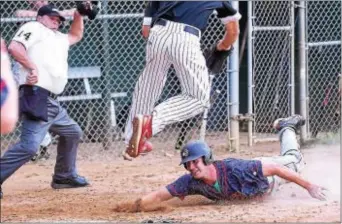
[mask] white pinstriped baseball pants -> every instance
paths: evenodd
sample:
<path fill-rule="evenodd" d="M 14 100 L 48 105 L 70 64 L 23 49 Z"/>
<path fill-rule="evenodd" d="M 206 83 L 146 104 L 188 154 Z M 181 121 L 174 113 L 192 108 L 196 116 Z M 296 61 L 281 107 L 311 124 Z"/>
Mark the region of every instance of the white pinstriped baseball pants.
<path fill-rule="evenodd" d="M 185 120 L 190 118 L 203 112 L 209 101 L 210 92 L 208 71 L 203 54 L 200 48 L 200 38 L 193 34 L 184 31 L 184 24 L 168 21 L 165 26 L 159 25 L 154 25 L 151 29 L 146 48 L 146 65 L 141 75 L 140 75 L 133 94 L 132 105 L 125 129 L 125 141 L 127 145 L 132 133 L 132 121 L 135 115 L 142 114 L 153 115 L 152 126 L 152 131 L 153 135 L 163 130 L 166 125 Z M 175 68 L 177 76 L 181 84 L 181 94 L 170 98 L 155 107 L 155 105 L 161 94 L 166 81 L 167 73 L 172 64 Z"/>

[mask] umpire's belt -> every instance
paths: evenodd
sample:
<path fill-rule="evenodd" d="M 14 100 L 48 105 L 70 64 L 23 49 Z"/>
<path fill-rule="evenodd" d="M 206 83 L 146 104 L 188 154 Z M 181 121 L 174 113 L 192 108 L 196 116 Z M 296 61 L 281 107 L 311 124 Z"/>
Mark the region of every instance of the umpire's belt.
<path fill-rule="evenodd" d="M 26 115 L 27 119 L 32 120 L 39 121 L 43 121 L 47 122 L 48 120 L 48 97 L 55 97 L 56 95 L 47 90 L 43 88 L 38 86 L 28 85 L 21 85 L 19 88 L 19 108 L 20 114 L 22 114 Z"/>
<path fill-rule="evenodd" d="M 37 90 L 41 92 L 45 95 L 45 94 L 49 97 L 55 100 L 57 99 L 58 95 L 55 94 L 43 88 L 38 86 L 29 85 L 23 84 L 25 85 L 20 85 L 19 87 L 19 91 L 21 91 L 23 95 L 24 94 L 28 94 L 28 95 L 32 94 L 33 91 L 37 91 Z"/>
<path fill-rule="evenodd" d="M 198 37 L 200 36 L 200 30 L 194 27 L 189 25 L 185 25 L 184 27 L 184 31 L 192 34 Z M 168 21 L 169 20 L 163 19 L 158 19 L 155 23 L 155 24 L 163 26 L 167 26 L 166 25 Z"/>

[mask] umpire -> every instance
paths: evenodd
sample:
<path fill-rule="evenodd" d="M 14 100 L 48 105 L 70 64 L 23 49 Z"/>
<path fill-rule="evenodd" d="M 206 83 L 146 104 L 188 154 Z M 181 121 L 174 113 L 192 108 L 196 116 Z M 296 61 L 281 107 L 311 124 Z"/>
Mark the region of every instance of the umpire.
<path fill-rule="evenodd" d="M 78 124 L 70 118 L 65 109 L 61 107 L 56 98 L 64 89 L 68 79 L 68 55 L 69 47 L 77 43 L 82 39 L 84 30 L 83 14 L 75 10 L 72 23 L 68 35 L 58 31 L 60 25 L 66 20 L 53 5 L 49 4 L 40 8 L 38 12 L 36 21 L 31 21 L 21 26 L 14 36 L 9 46 L 9 52 L 21 65 L 19 82 L 20 86 L 19 95 L 20 114 L 22 115 L 22 123 L 20 141 L 7 150 L 0 160 L 0 166 L 1 170 L 0 185 L 18 169 L 32 158 L 36 153 L 42 140 L 49 130 L 60 136 L 57 148 L 57 155 L 53 178 L 50 186 L 55 189 L 83 187 L 89 184 L 85 177 L 77 175 L 76 164 L 77 148 L 82 135 L 82 131 Z"/>

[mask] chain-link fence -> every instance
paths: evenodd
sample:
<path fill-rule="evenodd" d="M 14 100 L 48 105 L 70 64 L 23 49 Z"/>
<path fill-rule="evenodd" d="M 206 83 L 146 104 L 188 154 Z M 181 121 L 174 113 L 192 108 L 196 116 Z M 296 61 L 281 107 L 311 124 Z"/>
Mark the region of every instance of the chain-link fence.
<path fill-rule="evenodd" d="M 69 53 L 69 66 L 75 74 L 70 78 L 65 90 L 59 98 L 62 106 L 66 108 L 69 114 L 81 127 L 84 132 L 82 147 L 87 149 L 93 147 L 103 147 L 107 149 L 120 151 L 124 149 L 123 131 L 130 107 L 133 89 L 137 79 L 144 66 L 145 60 L 145 41 L 140 33 L 145 2 L 141 1 L 102 1 L 102 9 L 100 15 L 93 21 L 85 20 L 85 32 L 83 40 L 71 49 Z M 208 116 L 207 134 L 210 144 L 215 144 L 219 141 L 226 141 L 225 137 L 228 129 L 227 106 L 227 68 L 224 68 L 221 74 L 216 75 L 213 82 L 213 89 L 220 89 L 220 94 L 213 104 Z M 15 12 L 19 9 L 29 9 L 33 7 L 32 1 L 6 1 L 1 3 L 1 35 L 8 43 L 21 24 L 33 18 L 26 18 L 18 19 Z M 209 27 L 203 35 L 201 41 L 203 49 L 210 46 L 223 36 L 224 28 L 220 21 L 213 15 L 210 19 Z M 168 145 L 172 148 L 175 143 L 182 124 L 175 124 L 153 138 L 151 142 Z M 160 102 L 180 92 L 180 86 L 172 68 L 168 74 L 168 80 L 161 97 Z M 15 132 L 7 136 L 2 136 L 2 147 L 4 148 L 17 141 L 20 131 L 19 127 Z M 75 1 L 52 1 L 60 10 L 74 8 Z M 61 29 L 64 33 L 69 30 L 71 22 L 69 18 Z M 198 138 L 199 130 L 193 129 L 191 138 Z"/>
<path fill-rule="evenodd" d="M 338 133 L 341 128 L 340 117 L 341 98 L 339 92 L 339 81 L 342 71 L 341 62 L 341 1 L 317 1 L 313 2 L 306 2 L 307 39 L 307 54 L 308 88 L 309 105 L 308 110 L 309 123 L 308 126 L 308 132 L 312 138 L 319 137 L 318 134 L 326 136 L 326 133 Z"/>
<path fill-rule="evenodd" d="M 307 132 L 311 134 L 305 137 L 316 138 L 318 133 L 338 132 L 341 128 L 340 116 L 341 99 L 339 93 L 339 79 L 341 72 L 341 1 L 306 1 L 302 7 L 299 2 L 289 1 L 256 1 L 250 3 L 251 10 L 248 17 L 251 21 L 250 30 L 250 38 L 252 45 L 250 52 L 252 60 L 249 78 L 253 81 L 250 87 L 253 97 L 253 108 L 249 110 L 254 112 L 254 138 L 269 137 L 272 132 L 272 123 L 275 118 L 287 116 L 296 112 L 304 115 L 308 121 L 306 126 Z M 306 58 L 305 85 L 300 85 L 301 74 L 300 55 L 302 49 L 304 49 Z M 299 37 L 303 31 L 306 35 L 305 47 L 301 48 Z M 305 10 L 304 27 L 300 25 L 300 10 Z M 300 98 L 308 99 L 306 109 L 302 111 L 300 104 L 304 102 Z M 305 89 L 306 96 L 301 95 L 301 88 Z"/>
<path fill-rule="evenodd" d="M 252 8 L 250 18 L 252 21 L 252 37 L 250 37 L 253 43 L 251 51 L 253 61 L 252 68 L 252 74 L 248 77 L 253 80 L 253 97 L 254 131 L 257 138 L 259 138 L 266 134 L 267 136 L 273 132 L 272 123 L 276 118 L 289 116 L 293 112 L 294 106 L 293 70 L 294 66 L 293 49 L 294 37 L 293 32 L 294 28 L 293 13 L 293 6 L 291 1 L 257 1 L 249 3 Z"/>
<path fill-rule="evenodd" d="M 65 90 L 59 99 L 72 118 L 76 120 L 84 131 L 82 147 L 88 149 L 95 147 L 101 147 L 119 152 L 124 149 L 123 131 L 130 107 L 133 89 L 137 79 L 144 66 L 145 60 L 145 41 L 140 34 L 143 12 L 145 3 L 141 1 L 102 1 L 102 9 L 99 16 L 93 21 L 85 20 L 85 34 L 83 40 L 69 51 L 69 65 L 74 76 L 70 78 Z M 272 133 L 272 123 L 275 118 L 286 116 L 299 111 L 295 101 L 299 98 L 296 68 L 297 56 L 298 15 L 296 1 L 253 1 L 248 4 L 251 10 L 247 16 L 251 21 L 249 40 L 253 43 L 249 49 L 252 59 L 247 67 L 251 68 L 248 74 L 250 81 L 249 87 L 252 101 L 248 110 L 254 117 L 253 133 L 258 137 Z M 307 41 L 307 69 L 308 115 L 309 121 L 307 127 L 312 137 L 322 132 L 333 132 L 338 130 L 340 126 L 338 110 L 340 106 L 338 95 L 338 76 L 341 72 L 341 1 L 319 2 L 306 3 Z M 212 88 L 220 90 L 220 94 L 212 105 L 209 113 L 206 137 L 210 145 L 227 144 L 229 124 L 228 107 L 227 68 L 223 68 L 222 73 L 215 75 Z M 21 24 L 34 18 L 18 18 L 15 13 L 20 9 L 29 9 L 33 7 L 32 1 L 5 1 L 0 5 L 1 19 L 1 35 L 8 43 Z M 223 26 L 214 15 L 210 19 L 208 28 L 201 38 L 202 48 L 207 48 L 222 37 L 224 30 Z M 168 127 L 152 139 L 153 144 L 161 143 L 159 149 L 166 146 L 173 148 L 181 128 L 185 122 Z M 159 102 L 180 93 L 180 84 L 171 66 L 168 75 L 168 79 Z M 2 149 L 17 141 L 20 131 L 20 124 L 14 133 L 2 137 Z M 69 9 L 74 7 L 75 1 L 51 1 L 60 9 Z M 70 17 L 60 30 L 67 32 L 71 25 Z M 191 133 L 194 139 L 199 137 L 199 130 L 192 129 Z M 240 98 L 247 96 L 242 94 Z"/>

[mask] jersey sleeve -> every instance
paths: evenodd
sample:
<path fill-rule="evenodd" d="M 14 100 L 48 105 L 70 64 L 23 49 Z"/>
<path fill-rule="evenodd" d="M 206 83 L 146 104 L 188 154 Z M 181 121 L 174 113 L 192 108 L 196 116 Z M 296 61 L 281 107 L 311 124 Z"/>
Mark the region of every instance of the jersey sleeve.
<path fill-rule="evenodd" d="M 41 36 L 40 37 L 39 24 L 36 23 L 38 22 L 28 22 L 19 28 L 19 29 L 14 36 L 12 40 L 16 41 L 24 45 L 25 48 L 28 49 L 38 41 L 39 41 Z"/>
<path fill-rule="evenodd" d="M 237 10 L 232 7 L 231 3 L 227 1 L 223 1 L 221 7 L 220 7 L 216 9 L 217 13 L 217 17 L 225 24 L 231 21 L 237 21 L 241 19 L 241 15 Z"/>
<path fill-rule="evenodd" d="M 186 174 L 177 179 L 176 181 L 166 186 L 166 187 L 171 195 L 174 197 L 178 197 L 182 199 L 186 196 L 190 194 L 190 182 L 192 178 L 191 175 L 187 174 Z"/>
<path fill-rule="evenodd" d="M 151 25 L 152 23 L 152 19 L 154 15 L 157 11 L 159 3 L 160 2 L 154 1 L 149 1 L 146 6 L 144 13 L 143 25 Z"/>

